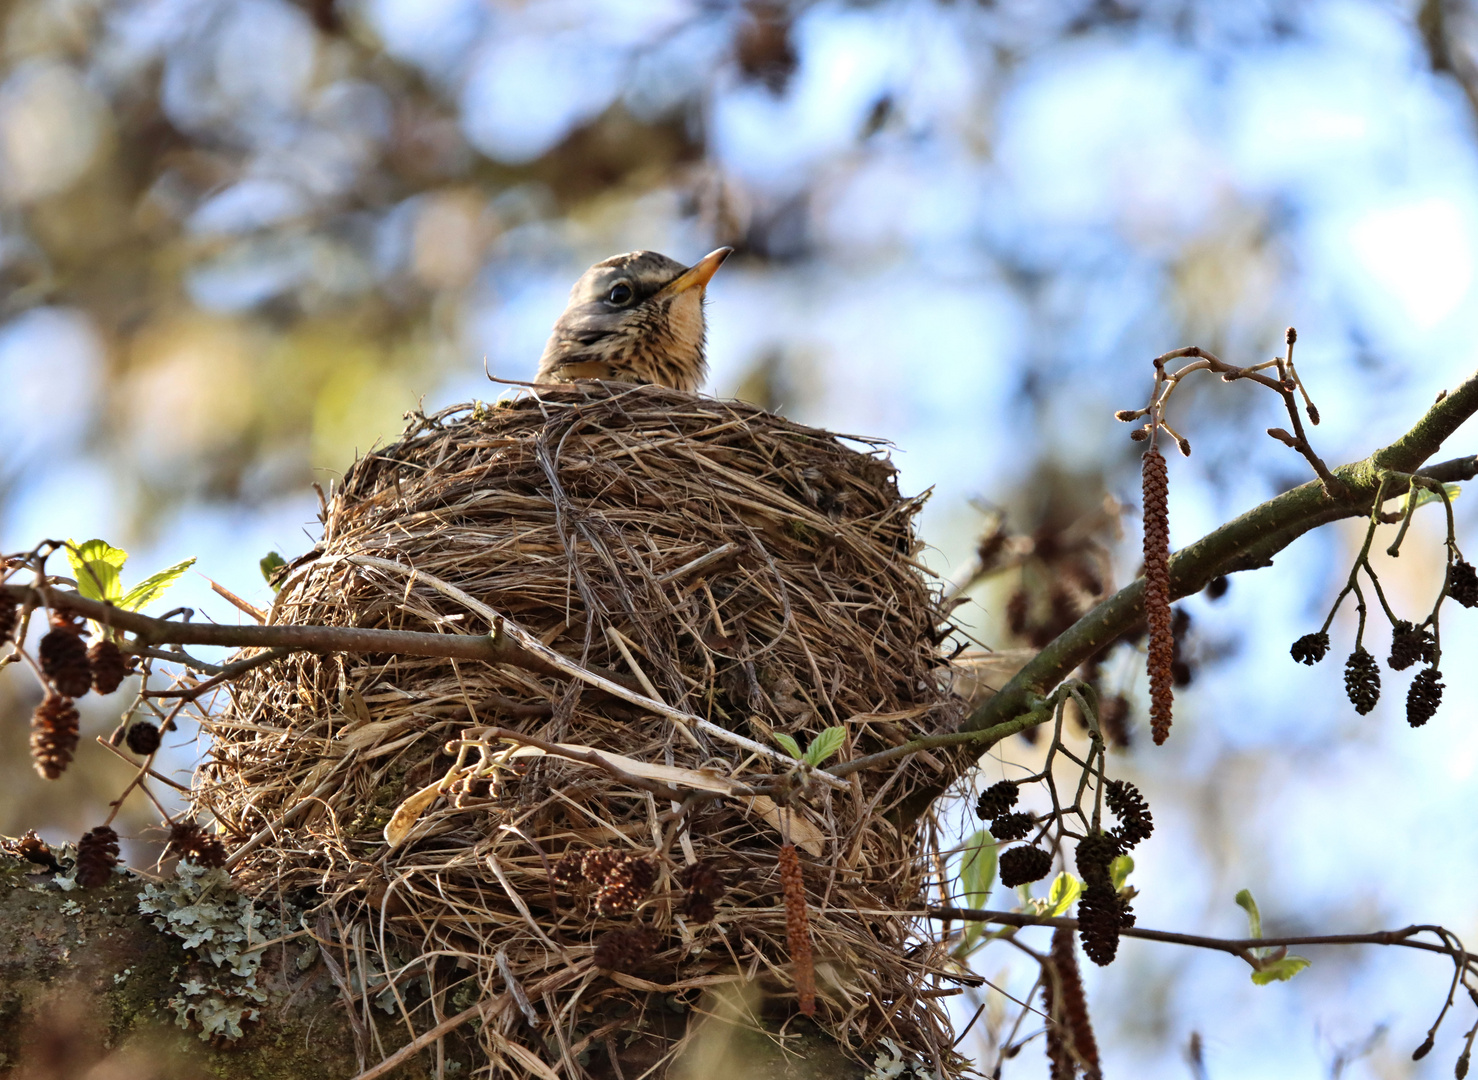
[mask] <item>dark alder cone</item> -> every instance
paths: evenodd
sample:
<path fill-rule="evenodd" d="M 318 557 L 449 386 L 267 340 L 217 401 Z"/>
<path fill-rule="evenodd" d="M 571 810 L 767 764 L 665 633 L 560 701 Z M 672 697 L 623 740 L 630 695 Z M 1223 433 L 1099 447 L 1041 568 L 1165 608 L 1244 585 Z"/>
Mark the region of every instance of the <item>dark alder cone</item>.
<path fill-rule="evenodd" d="M 999 871 L 1002 884 L 1009 888 L 1012 888 L 1040 880 L 1051 870 L 1052 856 L 1050 852 L 1034 846 L 1018 846 L 1004 851 L 999 857 Z"/>
<path fill-rule="evenodd" d="M 983 791 L 978 798 L 975 810 L 977 817 L 983 820 L 996 818 L 1002 816 L 1014 807 L 1019 797 L 1019 787 L 1014 781 L 1004 780 L 992 785 Z"/>
<path fill-rule="evenodd" d="M 1441 702 L 1444 685 L 1441 681 L 1441 672 L 1433 667 L 1428 667 L 1417 673 L 1408 690 L 1406 709 L 1407 721 L 1411 727 L 1420 727 L 1433 717 Z"/>
<path fill-rule="evenodd" d="M 105 639 L 97 642 L 88 649 L 87 655 L 91 671 L 92 688 L 101 695 L 111 694 L 120 686 L 127 672 L 125 659 L 120 649 L 114 642 Z"/>
<path fill-rule="evenodd" d="M 1328 634 L 1324 632 L 1317 632 L 1302 636 L 1294 642 L 1290 650 L 1292 658 L 1296 661 L 1310 666 L 1322 660 L 1328 652 L 1330 641 Z"/>
<path fill-rule="evenodd" d="M 998 841 L 1009 842 L 1022 839 L 1030 832 L 1035 822 L 1032 814 L 1024 812 L 1013 812 L 999 816 L 992 821 L 990 829 L 992 837 Z"/>
<path fill-rule="evenodd" d="M 1050 951 L 1053 978 L 1045 980 L 1051 984 L 1053 1007 L 1049 1011 L 1052 1023 L 1059 1028 L 1072 1060 L 1082 1065 L 1085 1080 L 1101 1080 L 1102 1072 L 1098 1051 L 1075 953 L 1072 930 L 1060 927 L 1054 930 Z"/>
<path fill-rule="evenodd" d="M 1450 580 L 1448 586 L 1448 594 L 1462 606 L 1470 608 L 1478 606 L 1478 571 L 1464 559 L 1459 559 L 1452 567 Z"/>
<path fill-rule="evenodd" d="M 72 759 L 78 741 L 79 715 L 71 699 L 49 692 L 33 713 L 31 729 L 30 747 L 36 771 L 46 779 L 57 779 Z"/>
<path fill-rule="evenodd" d="M 608 847 L 585 851 L 582 855 L 580 863 L 581 876 L 588 882 L 598 885 L 604 884 L 610 874 L 628 857 L 629 853 L 619 848 Z"/>
<path fill-rule="evenodd" d="M 74 877 L 77 883 L 85 888 L 94 888 L 106 884 L 118 861 L 119 849 L 117 834 L 109 826 L 98 826 L 83 836 L 79 842 Z"/>
<path fill-rule="evenodd" d="M 1225 596 L 1229 589 L 1229 579 L 1224 575 L 1218 575 L 1209 581 L 1203 590 L 1208 599 L 1217 600 Z"/>
<path fill-rule="evenodd" d="M 1078 908 L 1079 935 L 1086 955 L 1097 965 L 1105 966 L 1115 958 L 1123 916 L 1120 899 L 1110 883 L 1104 881 L 1089 883 L 1084 889 Z"/>
<path fill-rule="evenodd" d="M 1173 609 L 1172 624 L 1172 640 L 1173 644 L 1171 668 L 1172 683 L 1175 688 L 1182 688 L 1191 684 L 1194 674 L 1192 667 L 1186 659 L 1184 646 L 1186 642 L 1191 623 L 1191 616 L 1184 607 L 1177 607 Z"/>
<path fill-rule="evenodd" d="M 1388 664 L 1392 670 L 1404 670 L 1419 661 L 1430 663 L 1435 655 L 1436 644 L 1432 633 L 1424 628 L 1419 628 L 1407 621 L 1399 621 L 1393 629 L 1391 652 L 1388 658 Z"/>
<path fill-rule="evenodd" d="M 16 602 L 6 597 L 0 597 L 0 645 L 13 639 L 18 623 L 19 614 Z"/>
<path fill-rule="evenodd" d="M 58 862 L 48 845 L 33 830 L 29 830 L 22 837 L 6 840 L 0 840 L 0 849 L 14 857 L 45 867 L 53 872 L 59 869 Z"/>
<path fill-rule="evenodd" d="M 159 728 L 151 722 L 140 720 L 131 724 L 127 730 L 125 738 L 126 743 L 130 750 L 141 756 L 148 756 L 157 750 L 161 741 L 161 734 Z"/>
<path fill-rule="evenodd" d="M 1372 711 L 1378 701 L 1380 692 L 1380 679 L 1377 661 L 1364 647 L 1357 647 L 1347 660 L 1345 672 L 1345 686 L 1348 697 L 1359 715 L 1364 715 Z"/>
<path fill-rule="evenodd" d="M 77 633 L 70 629 L 51 629 L 41 640 L 38 652 L 40 666 L 57 691 L 65 697 L 76 698 L 85 695 L 92 686 L 92 671 L 86 647 Z"/>
<path fill-rule="evenodd" d="M 679 883 L 684 887 L 686 896 L 685 913 L 695 922 L 709 922 L 714 918 L 716 902 L 724 895 L 726 888 L 716 867 L 708 860 L 701 860 L 684 868 L 678 875 Z"/>
<path fill-rule="evenodd" d="M 1078 843 L 1075 855 L 1076 866 L 1080 877 L 1088 884 L 1102 883 L 1107 886 L 1110 882 L 1109 864 L 1119 853 L 1118 845 L 1113 837 L 1102 832 L 1096 832 L 1088 835 Z"/>
<path fill-rule="evenodd" d="M 596 967 L 630 974 L 652 957 L 657 951 L 659 939 L 653 931 L 643 928 L 631 928 L 608 931 L 598 938 L 592 957 L 592 964 Z"/>
<path fill-rule="evenodd" d="M 179 822 L 171 825 L 171 833 L 167 848 L 168 852 L 203 867 L 216 868 L 223 866 L 227 857 L 226 849 L 219 838 L 204 831 L 201 826 L 193 822 Z"/>
<path fill-rule="evenodd" d="M 553 880 L 558 884 L 570 885 L 585 881 L 582 867 L 584 852 L 572 851 L 567 851 L 555 862 L 552 872 Z"/>
<path fill-rule="evenodd" d="M 807 1016 L 813 1016 L 816 1010 L 814 965 L 810 938 L 803 872 L 794 844 L 786 843 L 778 851 L 778 864 L 786 912 L 787 946 L 792 962 L 793 974 L 800 1011 Z"/>
<path fill-rule="evenodd" d="M 655 879 L 655 868 L 649 860 L 635 855 L 624 855 L 621 861 L 606 872 L 593 897 L 593 902 L 596 913 L 606 917 L 624 914 L 634 910 L 648 894 Z"/>
<path fill-rule="evenodd" d="M 1106 802 L 1120 824 L 1112 832 L 1120 852 L 1126 852 L 1151 835 L 1153 831 L 1152 815 L 1143 796 L 1133 784 L 1119 780 L 1111 780 L 1105 785 Z"/>
<path fill-rule="evenodd" d="M 1145 578 L 1144 605 L 1149 636 L 1147 665 L 1151 700 L 1151 724 L 1153 740 L 1159 746 L 1168 737 L 1173 699 L 1173 665 L 1175 652 L 1170 601 L 1168 511 L 1168 474 L 1165 457 L 1152 445 L 1142 458 L 1144 532 L 1143 541 L 1144 574 Z"/>
<path fill-rule="evenodd" d="M 1116 694 L 1100 700 L 1099 726 L 1111 746 L 1128 747 L 1131 741 L 1130 729 L 1129 725 L 1130 705 L 1128 698 L 1122 694 Z"/>

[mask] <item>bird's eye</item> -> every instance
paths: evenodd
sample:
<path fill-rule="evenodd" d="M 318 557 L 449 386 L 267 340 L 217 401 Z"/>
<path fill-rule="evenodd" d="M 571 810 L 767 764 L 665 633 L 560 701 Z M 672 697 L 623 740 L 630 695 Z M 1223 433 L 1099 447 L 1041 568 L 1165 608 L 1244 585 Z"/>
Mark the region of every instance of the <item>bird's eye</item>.
<path fill-rule="evenodd" d="M 622 282 L 612 287 L 607 297 L 607 301 L 614 305 L 621 306 L 629 303 L 633 295 L 633 290 L 629 284 Z"/>

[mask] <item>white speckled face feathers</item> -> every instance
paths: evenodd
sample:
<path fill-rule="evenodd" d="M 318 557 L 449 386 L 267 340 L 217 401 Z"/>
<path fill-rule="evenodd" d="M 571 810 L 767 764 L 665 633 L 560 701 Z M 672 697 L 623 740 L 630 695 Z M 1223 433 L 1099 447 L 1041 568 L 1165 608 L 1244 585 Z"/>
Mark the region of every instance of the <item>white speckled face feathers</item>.
<path fill-rule="evenodd" d="M 591 378 L 658 384 L 690 392 L 698 391 L 706 377 L 704 301 L 706 285 L 733 249 L 720 247 L 689 268 L 657 252 L 641 251 L 614 256 L 592 266 L 573 286 L 567 308 L 556 323 L 542 355 L 536 381 L 546 383 Z"/>

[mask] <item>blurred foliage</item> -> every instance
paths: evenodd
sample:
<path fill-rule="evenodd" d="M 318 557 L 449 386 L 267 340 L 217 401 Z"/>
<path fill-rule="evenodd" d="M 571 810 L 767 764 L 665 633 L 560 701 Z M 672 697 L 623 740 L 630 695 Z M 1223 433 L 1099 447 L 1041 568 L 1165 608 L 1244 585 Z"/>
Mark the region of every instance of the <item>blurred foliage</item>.
<path fill-rule="evenodd" d="M 914 23 L 961 36 L 978 66 L 959 85 L 959 101 L 930 101 L 927 72 L 907 66 L 870 99 L 837 105 L 856 125 L 849 145 L 820 132 L 809 162 L 777 178 L 721 152 L 721 103 L 739 99 L 782 130 L 792 99 L 825 91 L 807 82 L 806 4 L 443 4 L 262 0 L 11 0 L 0 7 L 0 318 L 47 306 L 80 312 L 99 347 L 85 438 L 115 472 L 137 527 L 182 498 L 258 500 L 303 487 L 311 466 L 338 467 L 448 374 L 476 362 L 468 323 L 506 287 L 498 260 L 550 261 L 570 246 L 548 230 L 642 215 L 652 196 L 666 197 L 706 244 L 732 243 L 757 266 L 846 250 L 847 229 L 830 221 L 848 174 L 876 156 L 965 152 L 989 184 L 997 105 L 1014 77 L 1041 51 L 1090 35 L 1161 36 L 1213 53 L 1298 35 L 1301 4 L 1125 3 L 857 4 L 856 12 L 909 32 Z M 1230 194 L 1187 231 L 1144 220 L 1126 255 L 1160 262 L 1185 332 L 1209 347 L 1248 351 L 1277 329 L 1273 299 L 1285 274 L 1277 208 L 1244 204 Z M 1082 302 L 1098 255 L 1004 234 L 978 238 L 1042 324 L 1072 325 L 1064 310 Z M 1421 18 L 1435 67 L 1463 74 L 1473 66 L 1454 40 L 1450 5 L 1425 4 Z M 1025 389 L 1066 378 L 1071 361 L 1048 333 Z M 755 378 L 740 389 L 772 399 L 776 353 L 755 356 Z M 531 133 L 497 121 L 520 110 L 557 117 Z"/>

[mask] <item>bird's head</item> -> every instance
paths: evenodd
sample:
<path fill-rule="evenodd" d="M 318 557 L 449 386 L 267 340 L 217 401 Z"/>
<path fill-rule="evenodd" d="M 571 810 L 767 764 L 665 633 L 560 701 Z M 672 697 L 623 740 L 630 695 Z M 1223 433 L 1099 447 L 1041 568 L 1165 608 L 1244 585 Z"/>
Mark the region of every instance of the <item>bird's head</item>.
<path fill-rule="evenodd" d="M 555 325 L 540 363 L 540 380 L 585 377 L 625 378 L 632 381 L 655 382 L 686 390 L 697 390 L 705 376 L 703 303 L 706 285 L 733 249 L 725 247 L 714 251 L 689 268 L 652 250 L 615 255 L 592 266 L 574 285 L 566 309 Z"/>

